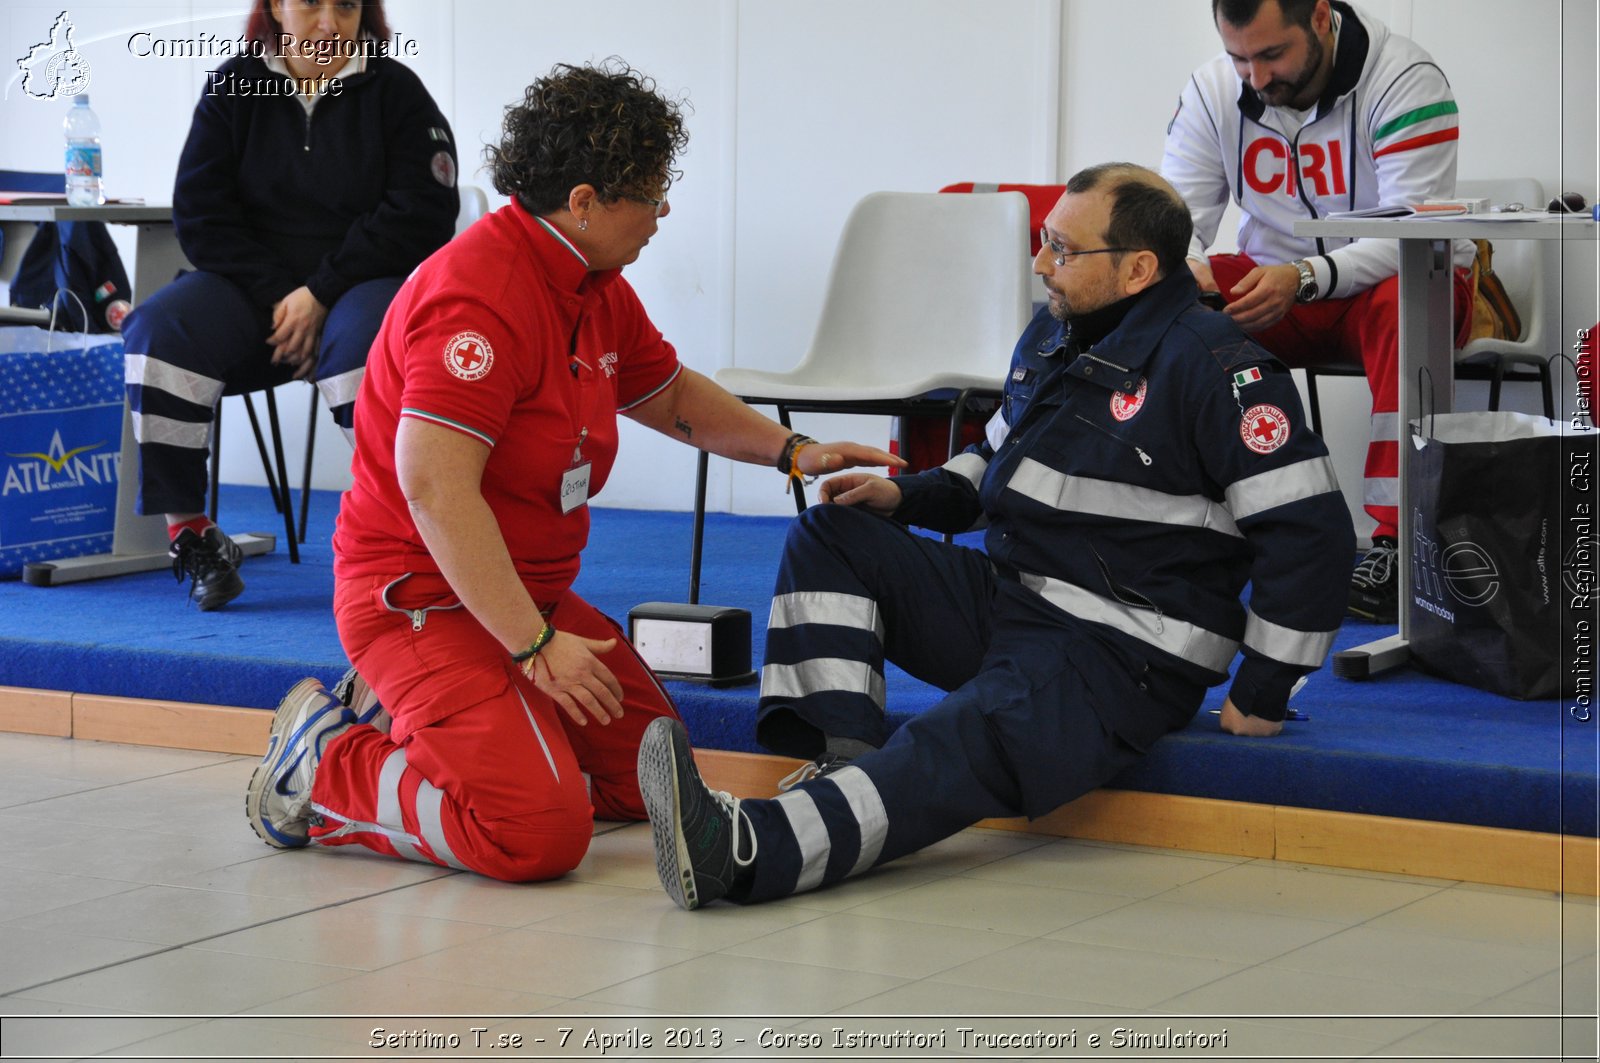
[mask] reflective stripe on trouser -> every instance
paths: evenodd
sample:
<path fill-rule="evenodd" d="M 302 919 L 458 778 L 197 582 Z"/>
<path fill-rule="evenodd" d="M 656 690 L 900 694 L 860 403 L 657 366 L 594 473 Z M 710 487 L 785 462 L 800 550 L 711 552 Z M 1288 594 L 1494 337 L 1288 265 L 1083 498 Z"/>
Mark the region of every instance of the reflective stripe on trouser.
<path fill-rule="evenodd" d="M 1140 755 L 1105 726 L 1093 703 L 1097 697 L 1139 701 L 1143 696 L 1115 658 L 1091 636 L 1052 623 L 1027 608 L 1011 622 L 996 620 L 996 639 L 1016 640 L 1005 652 L 992 651 L 977 674 L 934 707 L 909 719 L 880 750 L 869 752 L 833 774 L 808 781 L 774 800 L 742 802 L 756 837 L 757 857 L 754 878 L 733 900 L 762 901 L 825 886 L 933 844 L 987 817 L 1041 814 L 1108 781 Z M 1199 704 L 1200 690 L 1195 687 L 1174 722 Z M 1095 690 L 1084 676 L 1092 673 L 1101 678 Z"/>
<path fill-rule="evenodd" d="M 126 386 L 141 458 L 140 513 L 197 512 L 204 508 L 209 443 L 217 403 L 222 395 L 258 390 L 292 380 L 292 369 L 274 365 L 265 338 L 271 328 L 270 315 L 234 283 L 214 273 L 190 271 L 140 302 L 123 325 L 124 344 L 128 353 Z M 388 305 L 402 282 L 400 278 L 382 278 L 355 285 L 335 302 L 324 324 L 314 378 L 338 381 L 342 405 L 331 404 L 335 421 L 348 427 L 353 399 L 367 355 Z"/>
<path fill-rule="evenodd" d="M 823 752 L 823 735 L 852 738 L 878 747 L 888 735 L 883 672 L 885 657 L 909 673 L 948 691 L 972 676 L 988 641 L 986 604 L 994 591 L 988 560 L 982 553 L 913 534 L 900 525 L 852 507 L 816 504 L 800 515 L 791 527 L 780 564 L 766 644 L 756 738 L 770 750 L 792 756 L 811 757 Z"/>
<path fill-rule="evenodd" d="M 1251 337 L 1291 368 L 1312 365 L 1362 365 L 1372 394 L 1372 426 L 1365 465 L 1364 508 L 1378 525 L 1374 534 L 1396 536 L 1399 433 L 1383 430 L 1398 409 L 1398 279 L 1392 276 L 1364 292 L 1343 298 L 1336 286 L 1333 297 L 1294 306 L 1282 320 Z M 1460 347 L 1471 325 L 1472 285 L 1467 270 L 1456 269 L 1453 280 L 1453 313 L 1457 324 L 1456 347 Z M 1209 262 L 1221 291 L 1227 292 L 1257 264 L 1243 255 L 1214 255 Z M 1249 386 L 1241 389 L 1242 400 L 1248 405 Z"/>
<path fill-rule="evenodd" d="M 593 834 L 593 818 L 639 819 L 645 816 L 637 782 L 637 746 L 644 727 L 659 715 L 676 715 L 665 692 L 610 621 L 569 591 L 547 615 L 560 630 L 596 639 L 618 637 L 619 646 L 606 660 L 624 689 L 624 716 L 608 725 L 578 726 L 519 673 L 508 656 L 465 609 L 428 611 L 420 631 L 413 631 L 411 616 L 386 609 L 380 597 L 388 576 L 337 581 L 334 602 L 341 638 L 352 661 L 395 719 L 390 736 L 364 725 L 353 728 L 330 745 L 313 782 L 313 803 L 326 822 L 313 830 L 313 840 L 324 845 L 353 844 L 398 857 L 466 869 L 513 882 L 546 879 L 566 873 L 582 859 Z M 406 608 L 422 608 L 421 596 L 448 593 L 442 579 L 418 574 L 391 593 Z"/>

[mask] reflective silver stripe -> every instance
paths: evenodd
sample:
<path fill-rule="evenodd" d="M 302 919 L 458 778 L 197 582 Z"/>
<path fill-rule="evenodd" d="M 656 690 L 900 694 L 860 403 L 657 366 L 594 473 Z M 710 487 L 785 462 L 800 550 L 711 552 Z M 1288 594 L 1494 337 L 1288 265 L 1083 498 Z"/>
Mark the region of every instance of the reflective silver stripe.
<path fill-rule="evenodd" d="M 1332 646 L 1337 630 L 1321 632 L 1306 632 L 1279 625 L 1262 619 L 1253 612 L 1248 612 L 1244 641 L 1247 646 L 1259 653 L 1278 662 L 1312 668 L 1320 667 Z"/>
<path fill-rule="evenodd" d="M 1173 655 L 1214 672 L 1225 673 L 1238 651 L 1238 642 L 1184 621 L 1161 615 L 1152 610 L 1134 609 L 1064 581 L 1029 573 L 1021 573 L 1020 579 L 1023 585 L 1040 594 L 1057 607 L 1081 619 L 1106 625 Z"/>
<path fill-rule="evenodd" d="M 196 404 L 206 406 L 215 406 L 222 396 L 224 386 L 222 381 L 212 379 L 142 354 L 127 354 L 125 358 L 125 383 L 159 390 Z"/>
<path fill-rule="evenodd" d="M 1241 520 L 1276 507 L 1325 493 L 1334 493 L 1340 491 L 1331 458 L 1323 456 L 1247 477 L 1237 481 L 1226 489 L 1226 501 L 1235 521 Z"/>
<path fill-rule="evenodd" d="M 1375 412 L 1370 415 L 1370 438 L 1375 441 L 1395 440 L 1399 438 L 1400 421 L 1398 412 L 1379 413 Z"/>
<path fill-rule="evenodd" d="M 999 451 L 1010 431 L 1010 426 L 1004 418 L 1004 408 L 1002 404 L 986 424 L 985 429 L 985 434 L 992 451 Z"/>
<path fill-rule="evenodd" d="M 865 662 L 838 658 L 816 658 L 792 665 L 768 664 L 762 668 L 760 697 L 801 698 L 810 694 L 827 691 L 867 695 L 881 711 L 885 703 L 885 683 L 883 675 Z"/>
<path fill-rule="evenodd" d="M 952 458 L 941 467 L 947 471 L 964 478 L 971 482 L 975 488 L 979 487 L 987 467 L 987 462 L 975 453 L 969 452 L 964 452 Z"/>
<path fill-rule="evenodd" d="M 795 790 L 782 795 L 776 799 L 776 803 L 787 818 L 801 854 L 802 866 L 793 890 L 797 893 L 815 889 L 822 881 L 830 858 L 831 844 L 827 829 L 813 799 L 805 791 Z"/>
<path fill-rule="evenodd" d="M 318 380 L 315 384 L 326 406 L 331 409 L 353 403 L 356 399 L 360 385 L 365 373 L 365 365 L 345 372 Z"/>
<path fill-rule="evenodd" d="M 551 770 L 552 777 L 559 782 L 559 772 L 553 760 L 553 756 L 542 732 L 528 704 L 519 687 L 513 685 L 527 717 L 540 744 Z"/>
<path fill-rule="evenodd" d="M 1368 505 L 1387 506 L 1399 506 L 1399 482 L 1397 478 L 1367 477 L 1364 481 L 1363 502 Z"/>
<path fill-rule="evenodd" d="M 213 426 L 212 422 L 200 423 L 180 421 L 164 416 L 142 414 L 138 411 L 131 411 L 133 433 L 137 443 L 157 443 L 193 449 L 209 450 L 210 438 Z"/>
<path fill-rule="evenodd" d="M 1242 537 L 1225 506 L 1201 496 L 1180 496 L 1128 484 L 1065 474 L 1031 458 L 1022 459 L 1006 486 L 1011 490 L 1058 510 L 1129 520 L 1207 529 L 1236 537 Z"/>
<path fill-rule="evenodd" d="M 402 858 L 418 862 L 432 863 L 416 846 L 417 839 L 404 829 L 403 812 L 400 797 L 400 784 L 408 763 L 403 749 L 397 749 L 386 758 L 381 770 L 377 791 L 377 806 L 376 817 L 386 836 Z"/>
<path fill-rule="evenodd" d="M 360 833 L 376 834 L 385 838 L 398 848 L 400 842 L 410 843 L 415 841 L 414 837 L 402 831 L 392 830 L 379 824 L 346 819 L 342 814 L 315 802 L 311 802 L 310 807 L 327 819 L 339 821 L 341 825 L 335 830 L 317 835 L 310 840 L 315 844 L 331 844 L 332 839 Z"/>
<path fill-rule="evenodd" d="M 991 183 L 975 182 L 972 191 L 975 193 L 995 193 L 999 191 L 999 185 L 996 183 Z"/>
<path fill-rule="evenodd" d="M 441 808 L 444 794 L 424 779 L 418 790 L 416 806 L 419 832 L 423 840 L 438 858 L 446 864 L 460 870 L 470 870 L 456 858 L 447 841 L 442 823 Z"/>
<path fill-rule="evenodd" d="M 794 592 L 777 596 L 773 600 L 769 616 L 768 631 L 808 623 L 818 623 L 874 631 L 881 640 L 884 633 L 882 618 L 876 600 L 862 596 L 818 591 L 814 592 Z"/>
<path fill-rule="evenodd" d="M 880 795 L 868 776 L 858 767 L 846 767 L 829 776 L 828 780 L 836 785 L 845 798 L 858 825 L 861 839 L 859 857 L 848 875 L 855 875 L 872 868 L 881 851 L 887 829 L 887 815 Z"/>

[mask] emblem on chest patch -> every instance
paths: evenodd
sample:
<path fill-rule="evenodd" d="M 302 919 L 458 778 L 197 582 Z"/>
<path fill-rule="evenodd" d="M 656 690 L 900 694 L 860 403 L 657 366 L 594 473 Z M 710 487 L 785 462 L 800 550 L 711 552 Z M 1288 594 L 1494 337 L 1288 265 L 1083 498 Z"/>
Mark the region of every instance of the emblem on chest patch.
<path fill-rule="evenodd" d="M 447 342 L 444 352 L 444 363 L 449 372 L 461 379 L 470 382 L 482 379 L 490 371 L 493 361 L 492 347 L 483 335 L 473 331 L 464 331 L 454 336 Z"/>
<path fill-rule="evenodd" d="M 1142 408 L 1145 402 L 1147 393 L 1147 380 L 1141 376 L 1135 393 L 1131 396 L 1119 391 L 1113 393 L 1110 402 L 1110 410 L 1116 421 L 1123 422 L 1135 416 Z"/>
<path fill-rule="evenodd" d="M 1259 454 L 1268 454 L 1285 444 L 1291 435 L 1291 422 L 1282 410 L 1270 404 L 1261 404 L 1252 407 L 1245 412 L 1240 424 L 1241 438 L 1248 448 Z"/>

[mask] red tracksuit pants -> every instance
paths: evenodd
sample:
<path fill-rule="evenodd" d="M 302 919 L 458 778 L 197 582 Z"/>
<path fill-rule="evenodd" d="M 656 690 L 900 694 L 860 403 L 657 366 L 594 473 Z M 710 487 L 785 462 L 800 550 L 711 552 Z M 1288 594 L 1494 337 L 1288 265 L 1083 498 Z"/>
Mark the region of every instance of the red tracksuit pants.
<path fill-rule="evenodd" d="M 1400 428 L 1398 416 L 1398 277 L 1390 277 L 1372 288 L 1348 298 L 1325 299 L 1293 306 L 1283 319 L 1251 337 L 1289 367 L 1361 364 L 1372 392 L 1371 421 L 1363 491 L 1364 508 L 1376 523 L 1375 536 L 1397 537 L 1398 469 Z M 1212 274 L 1224 296 L 1258 263 L 1245 255 L 1210 255 Z M 1454 320 L 1457 324 L 1456 347 L 1463 346 L 1471 324 L 1472 286 L 1469 271 L 1457 269 L 1454 276 Z"/>
<path fill-rule="evenodd" d="M 314 844 L 357 844 L 388 855 L 469 870 L 511 882 L 559 877 L 580 863 L 592 838 L 594 818 L 637 820 L 645 817 L 637 779 L 637 751 L 644 728 L 659 715 L 677 716 L 672 701 L 616 625 L 570 590 L 544 612 L 556 629 L 594 639 L 618 638 L 616 648 L 601 658 L 623 686 L 624 716 L 607 724 L 577 725 L 524 675 L 502 647 L 462 606 L 440 576 L 419 574 L 397 583 L 391 577 L 338 580 L 334 605 L 341 640 L 351 661 L 395 720 L 389 735 L 365 725 L 355 726 L 328 746 L 315 778 L 311 800 L 324 821 L 311 832 Z"/>

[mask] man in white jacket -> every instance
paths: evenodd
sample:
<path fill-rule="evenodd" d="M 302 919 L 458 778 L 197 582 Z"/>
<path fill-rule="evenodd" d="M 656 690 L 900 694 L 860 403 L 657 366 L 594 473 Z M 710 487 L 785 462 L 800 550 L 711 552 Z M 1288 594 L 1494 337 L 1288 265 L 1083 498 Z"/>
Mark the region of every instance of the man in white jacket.
<path fill-rule="evenodd" d="M 1397 616 L 1398 379 L 1398 249 L 1394 240 L 1294 237 L 1295 221 L 1376 206 L 1412 205 L 1456 193 L 1457 106 L 1445 76 L 1427 53 L 1368 14 L 1337 0 L 1211 0 L 1224 52 L 1192 74 L 1168 130 L 1161 172 L 1187 201 L 1196 225 L 1188 262 L 1203 291 L 1221 291 L 1229 315 L 1261 344 L 1291 366 L 1358 363 L 1364 366 L 1374 401 L 1363 492 L 1366 510 L 1376 523 L 1372 548 L 1351 576 L 1350 613 L 1389 622 Z M 1457 344 L 1470 326 L 1472 244 L 1455 242 Z M 1205 256 L 1230 198 L 1242 208 L 1237 254 Z"/>

